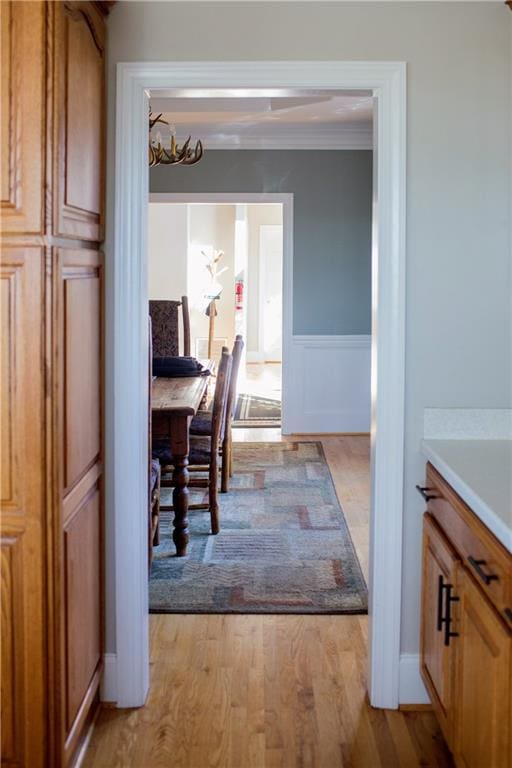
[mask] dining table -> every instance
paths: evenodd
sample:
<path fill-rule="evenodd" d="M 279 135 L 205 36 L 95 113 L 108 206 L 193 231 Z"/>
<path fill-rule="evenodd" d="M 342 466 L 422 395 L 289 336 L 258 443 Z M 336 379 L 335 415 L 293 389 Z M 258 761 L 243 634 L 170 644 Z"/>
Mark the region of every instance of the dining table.
<path fill-rule="evenodd" d="M 151 392 L 151 407 L 154 437 L 169 439 L 173 462 L 173 505 L 174 509 L 173 536 L 177 557 L 186 556 L 189 538 L 188 519 L 189 495 L 189 475 L 188 471 L 190 442 L 190 424 L 206 395 L 213 368 L 213 362 L 209 360 L 200 360 L 204 370 L 210 372 L 197 376 L 165 377 L 153 377 Z"/>

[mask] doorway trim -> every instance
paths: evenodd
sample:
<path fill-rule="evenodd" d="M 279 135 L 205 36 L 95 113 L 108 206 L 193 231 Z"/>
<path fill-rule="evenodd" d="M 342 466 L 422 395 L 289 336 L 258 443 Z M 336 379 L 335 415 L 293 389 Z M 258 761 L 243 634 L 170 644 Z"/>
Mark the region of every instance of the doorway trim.
<path fill-rule="evenodd" d="M 292 365 L 293 341 L 293 193 L 195 193 L 181 192 L 177 193 L 157 192 L 150 192 L 149 197 L 149 202 L 159 203 L 224 204 L 281 204 L 283 213 L 283 278 L 282 309 L 283 313 L 282 330 L 282 389 L 281 418 L 283 434 L 289 434 L 288 424 L 292 422 L 294 415 L 289 413 L 295 399 L 291 396 L 293 386 Z"/>
<path fill-rule="evenodd" d="M 107 257 L 107 277 L 112 287 L 106 310 L 108 387 L 106 402 L 106 493 L 108 513 L 115 518 L 107 521 L 107 551 L 114 552 L 115 569 L 107 569 L 106 614 L 116 616 L 116 701 L 121 707 L 142 706 L 149 687 L 148 614 L 148 585 L 145 512 L 147 505 L 147 267 L 146 250 L 148 183 L 147 146 L 148 91 L 162 89 L 241 89 L 284 88 L 370 90 L 375 98 L 374 182 L 372 268 L 372 409 L 371 472 L 372 477 L 369 604 L 369 696 L 373 706 L 395 708 L 399 704 L 404 436 L 406 101 L 406 66 L 404 62 L 324 61 L 241 61 L 205 62 L 138 62 L 117 64 L 114 245 L 111 262 Z"/>
<path fill-rule="evenodd" d="M 271 362 L 279 362 L 279 360 L 266 360 L 265 315 L 265 282 L 262 277 L 268 269 L 269 263 L 268 256 L 263 245 L 264 238 L 264 234 L 277 230 L 281 230 L 280 235 L 282 255 L 282 261 L 284 267 L 284 220 L 282 224 L 260 224 L 258 228 L 258 254 L 259 272 L 258 301 L 258 334 L 259 338 L 258 351 L 263 363 Z M 282 332 L 281 341 L 281 362 L 283 362 L 284 354 L 284 335 Z M 284 313 L 284 302 L 282 301 L 281 311 Z M 284 295 L 284 289 L 282 289 L 280 294 Z"/>

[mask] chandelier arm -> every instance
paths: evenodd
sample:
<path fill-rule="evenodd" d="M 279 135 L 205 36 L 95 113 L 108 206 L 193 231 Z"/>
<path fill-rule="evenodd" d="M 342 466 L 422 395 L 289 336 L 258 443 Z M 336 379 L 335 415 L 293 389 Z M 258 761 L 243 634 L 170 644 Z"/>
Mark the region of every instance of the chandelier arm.
<path fill-rule="evenodd" d="M 181 152 L 179 155 L 170 153 L 162 147 L 162 155 L 160 159 L 161 164 L 171 165 L 178 164 L 182 163 L 184 159 L 184 156 Z"/>
<path fill-rule="evenodd" d="M 203 148 L 202 144 L 200 140 L 198 140 L 194 149 L 195 150 L 189 150 L 187 157 L 183 164 L 186 165 L 192 165 L 200 161 L 203 155 Z"/>
<path fill-rule="evenodd" d="M 171 158 L 174 160 L 182 160 L 186 155 L 186 148 L 181 148 L 176 145 L 174 147 L 174 151 L 168 151 L 163 148 L 163 150 L 165 153 L 166 157 Z"/>
<path fill-rule="evenodd" d="M 180 155 L 182 155 L 186 158 L 189 151 L 189 145 L 191 138 L 191 136 L 189 136 L 183 145 L 181 149 L 177 146 L 177 149 Z"/>
<path fill-rule="evenodd" d="M 157 123 L 170 125 L 168 121 L 161 118 L 163 113 L 159 113 L 155 118 L 150 109 L 149 114 L 148 167 L 154 167 L 160 164 L 171 165 L 192 165 L 200 161 L 203 155 L 203 146 L 201 141 L 197 140 L 194 150 L 190 148 L 191 137 L 190 134 L 184 144 L 180 147 L 176 142 L 175 133 L 171 134 L 171 144 L 170 151 L 166 150 L 160 140 L 154 140 L 151 136 L 151 131 Z"/>

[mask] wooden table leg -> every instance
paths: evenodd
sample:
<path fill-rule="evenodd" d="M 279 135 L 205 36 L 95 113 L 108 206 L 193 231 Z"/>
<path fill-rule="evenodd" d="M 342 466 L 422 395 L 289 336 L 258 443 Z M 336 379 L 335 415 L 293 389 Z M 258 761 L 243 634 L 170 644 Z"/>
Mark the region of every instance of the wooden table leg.
<path fill-rule="evenodd" d="M 173 475 L 174 489 L 173 494 L 174 516 L 173 527 L 174 525 L 173 540 L 176 547 L 176 556 L 181 557 L 186 555 L 189 538 L 188 523 L 188 515 L 189 493 L 188 489 L 189 477 L 188 469 L 189 439 L 189 426 L 191 418 L 181 414 L 177 414 L 171 418 L 171 444 L 174 463 Z"/>

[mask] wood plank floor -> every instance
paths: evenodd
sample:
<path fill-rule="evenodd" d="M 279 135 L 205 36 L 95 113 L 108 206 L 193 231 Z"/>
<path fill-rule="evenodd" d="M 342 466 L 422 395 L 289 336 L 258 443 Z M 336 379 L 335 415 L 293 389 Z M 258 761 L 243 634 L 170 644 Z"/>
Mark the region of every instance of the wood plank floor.
<path fill-rule="evenodd" d="M 151 639 L 151 689 L 146 707 L 134 710 L 102 710 L 83 764 L 84 768 L 306 768 L 449 768 L 453 765 L 432 712 L 375 711 L 366 703 L 367 618 L 359 616 L 164 615 L 150 617 Z M 338 437 L 320 438 L 364 569 L 368 560 L 368 437 Z M 282 439 L 265 429 L 259 440 Z M 257 430 L 250 430 L 250 439 L 258 439 Z"/>

